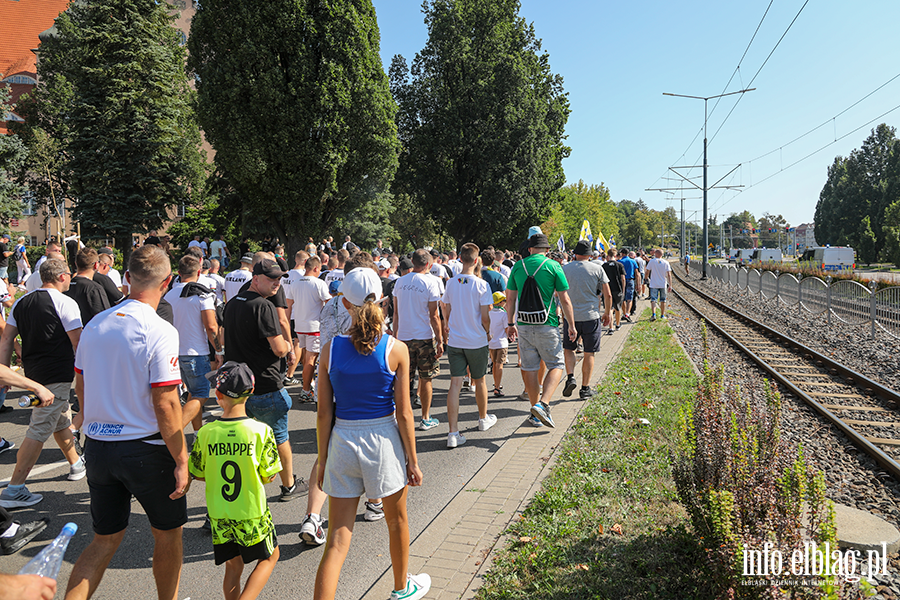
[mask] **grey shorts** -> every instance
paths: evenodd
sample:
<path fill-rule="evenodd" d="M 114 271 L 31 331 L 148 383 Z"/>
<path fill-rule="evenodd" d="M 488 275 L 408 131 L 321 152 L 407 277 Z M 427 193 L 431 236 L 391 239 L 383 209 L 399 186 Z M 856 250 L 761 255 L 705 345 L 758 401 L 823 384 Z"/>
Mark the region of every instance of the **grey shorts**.
<path fill-rule="evenodd" d="M 375 419 L 355 420 L 336 419 L 329 443 L 323 489 L 327 495 L 338 498 L 357 498 L 365 493 L 368 498 L 384 498 L 399 492 L 407 485 L 406 458 L 395 415 Z"/>
<path fill-rule="evenodd" d="M 46 442 L 49 437 L 55 433 L 68 428 L 71 424 L 71 410 L 69 402 L 69 394 L 71 387 L 71 383 L 57 383 L 44 386 L 55 395 L 54 402 L 48 407 L 36 407 L 32 409 L 30 424 L 25 437 L 41 443 Z"/>
<path fill-rule="evenodd" d="M 518 350 L 522 371 L 538 371 L 540 367 L 540 362 L 542 359 L 548 369 L 561 369 L 565 368 L 561 333 L 558 327 L 546 325 L 521 325 L 517 326 L 518 334 Z"/>

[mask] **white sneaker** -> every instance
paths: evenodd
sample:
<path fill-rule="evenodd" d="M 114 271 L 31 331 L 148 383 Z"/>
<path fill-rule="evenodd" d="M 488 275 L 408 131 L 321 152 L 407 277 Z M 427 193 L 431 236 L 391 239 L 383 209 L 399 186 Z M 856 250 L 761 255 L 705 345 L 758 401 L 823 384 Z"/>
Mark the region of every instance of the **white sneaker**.
<path fill-rule="evenodd" d="M 385 517 L 382 503 L 374 504 L 367 501 L 365 503 L 366 510 L 364 515 L 364 519 L 371 522 L 383 519 Z"/>
<path fill-rule="evenodd" d="M 67 477 L 68 481 L 76 481 L 81 479 L 86 476 L 86 467 L 84 459 L 80 458 L 76 463 L 70 466 L 70 471 Z"/>
<path fill-rule="evenodd" d="M 408 574 L 407 584 L 404 590 L 391 592 L 390 600 L 418 600 L 424 597 L 430 589 L 431 585 L 431 579 L 429 575 L 423 573 L 416 575 Z"/>
<path fill-rule="evenodd" d="M 452 449 L 457 447 L 466 443 L 466 439 L 461 433 L 457 432 L 452 432 L 448 434 L 447 447 Z"/>
<path fill-rule="evenodd" d="M 307 515 L 301 526 L 300 532 L 300 536 L 307 545 L 321 546 L 326 540 L 326 534 L 320 520 L 315 519 L 312 515 Z"/>
<path fill-rule="evenodd" d="M 497 421 L 497 417 L 493 414 L 489 414 L 483 419 L 479 419 L 478 424 L 478 429 L 481 431 L 486 431 L 495 425 Z"/>

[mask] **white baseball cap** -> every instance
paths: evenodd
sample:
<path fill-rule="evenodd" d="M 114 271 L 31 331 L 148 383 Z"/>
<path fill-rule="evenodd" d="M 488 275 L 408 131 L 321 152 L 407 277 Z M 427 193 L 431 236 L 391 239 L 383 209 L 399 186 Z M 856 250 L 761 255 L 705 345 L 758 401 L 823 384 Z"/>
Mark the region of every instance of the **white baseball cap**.
<path fill-rule="evenodd" d="M 371 268 L 361 267 L 354 269 L 344 277 L 340 287 L 340 292 L 347 301 L 356 306 L 362 306 L 370 296 L 372 301 L 377 302 L 382 298 L 382 284 L 380 278 Z"/>

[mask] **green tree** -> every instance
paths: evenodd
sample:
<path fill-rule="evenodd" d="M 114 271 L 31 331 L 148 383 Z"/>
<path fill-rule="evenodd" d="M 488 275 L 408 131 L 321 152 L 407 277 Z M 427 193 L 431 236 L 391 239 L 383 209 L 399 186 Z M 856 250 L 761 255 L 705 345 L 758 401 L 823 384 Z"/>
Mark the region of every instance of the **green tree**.
<path fill-rule="evenodd" d="M 542 224 L 542 229 L 554 244 L 560 235 L 563 235 L 567 247 L 573 247 L 579 239 L 581 227 L 586 218 L 589 222 L 595 239 L 600 231 L 606 239 L 619 236 L 617 207 L 610 199 L 609 189 L 603 184 L 587 186 L 581 179 L 579 182 L 562 188 L 559 199 L 553 206 L 550 219 Z"/>
<path fill-rule="evenodd" d="M 44 112 L 67 122 L 66 128 L 58 127 L 51 131 L 65 156 L 65 166 L 71 194 L 75 199 L 75 215 L 85 236 L 113 237 L 126 254 L 130 250 L 132 233 L 161 227 L 171 206 L 191 203 L 191 197 L 203 194 L 204 162 L 199 149 L 200 136 L 191 105 L 192 94 L 184 70 L 185 54 L 167 4 L 149 0 L 97 0 L 87 3 L 75 3 L 56 20 L 56 36 L 42 45 L 39 78 L 69 90 L 68 102 L 61 107 L 46 107 Z M 39 97 L 48 103 L 53 97 L 52 92 Z"/>
<path fill-rule="evenodd" d="M 890 261 L 900 268 L 900 199 L 885 209 L 884 222 L 883 227 L 885 246 L 885 251 Z"/>
<path fill-rule="evenodd" d="M 391 223 L 391 215 L 393 208 L 392 196 L 386 192 L 381 192 L 362 204 L 353 212 L 338 219 L 335 229 L 343 235 L 350 235 L 353 241 L 362 249 L 368 251 L 375 247 L 377 240 L 381 239 L 386 245 L 392 245 L 398 234 Z"/>
<path fill-rule="evenodd" d="M 361 205 L 387 190 L 396 170 L 398 149 L 394 119 L 396 110 L 379 55 L 380 37 L 371 0 L 332 0 L 321 2 L 306 0 L 276 0 L 257 4 L 238 0 L 203 0 L 192 21 L 189 66 L 198 77 L 198 117 L 209 141 L 216 151 L 216 163 L 226 172 L 232 185 L 246 200 L 248 209 L 267 222 L 272 232 L 284 241 L 289 255 L 301 247 L 309 236 L 318 239 L 332 228 L 339 217 L 350 215 Z"/>
<path fill-rule="evenodd" d="M 565 180 L 561 162 L 571 151 L 564 143 L 564 130 L 570 110 L 561 77 L 551 73 L 549 59 L 532 27 L 518 15 L 519 0 L 424 0 L 423 9 L 429 36 L 425 48 L 416 56 L 409 71 L 403 58 L 395 56 L 390 71 L 391 89 L 400 108 L 398 124 L 403 151 L 395 192 L 407 193 L 442 225 L 458 243 L 473 241 L 481 245 L 519 245 L 527 226 L 544 222 Z"/>
<path fill-rule="evenodd" d="M 0 135 L 0 223 L 5 229 L 11 218 L 18 218 L 21 214 L 22 205 L 21 196 L 26 189 L 15 180 L 14 176 L 24 165 L 27 154 L 26 146 L 17 135 Z M 7 86 L 1 86 L 0 91 L 0 115 L 5 115 L 11 109 L 8 104 L 9 92 Z"/>
<path fill-rule="evenodd" d="M 872 229 L 870 217 L 866 215 L 860 224 L 857 236 L 857 253 L 861 262 L 870 264 L 876 261 L 878 256 L 878 252 L 876 246 L 876 236 Z"/>
<path fill-rule="evenodd" d="M 820 194 L 814 218 L 817 237 L 824 244 L 859 246 L 870 242 L 860 237 L 867 234 L 861 227 L 864 218 L 868 217 L 871 231 L 874 236 L 874 261 L 882 252 L 889 240 L 884 230 L 886 210 L 900 198 L 900 142 L 897 138 L 893 127 L 882 124 L 873 129 L 860 148 L 852 151 L 848 157 L 837 156 L 829 168 L 826 181 Z"/>

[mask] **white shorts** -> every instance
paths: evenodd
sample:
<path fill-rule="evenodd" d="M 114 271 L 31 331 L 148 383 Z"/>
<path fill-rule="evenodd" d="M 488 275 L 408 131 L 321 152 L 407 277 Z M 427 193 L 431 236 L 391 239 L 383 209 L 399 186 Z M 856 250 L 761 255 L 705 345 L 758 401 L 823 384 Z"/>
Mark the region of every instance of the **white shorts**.
<path fill-rule="evenodd" d="M 299 347 L 300 349 L 304 349 L 312 353 L 320 354 L 320 337 L 318 334 L 314 335 L 297 332 L 297 336 Z"/>
<path fill-rule="evenodd" d="M 400 491 L 407 485 L 406 468 L 406 458 L 395 415 L 375 419 L 355 420 L 336 419 L 330 439 L 323 488 L 327 495 L 338 498 L 359 498 L 364 492 L 368 498 L 381 498 L 388 497 Z"/>

